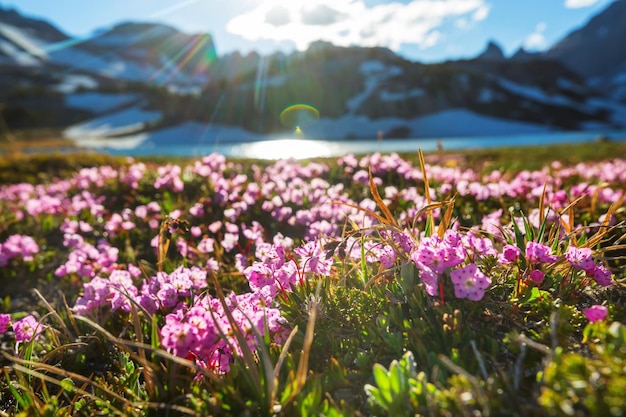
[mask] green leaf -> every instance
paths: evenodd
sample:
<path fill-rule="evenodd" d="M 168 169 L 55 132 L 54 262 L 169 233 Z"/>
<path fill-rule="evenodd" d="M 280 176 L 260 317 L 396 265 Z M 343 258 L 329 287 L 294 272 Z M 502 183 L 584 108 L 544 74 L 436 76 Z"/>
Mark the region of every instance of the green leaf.
<path fill-rule="evenodd" d="M 537 287 L 533 287 L 529 289 L 531 290 L 526 290 L 520 297 L 520 304 L 531 304 L 541 300 L 546 297 L 550 297 L 550 293 L 546 291 L 541 290 Z"/>
<path fill-rule="evenodd" d="M 61 382 L 61 386 L 63 390 L 69 392 L 67 393 L 72 393 L 74 390 L 74 383 L 71 378 L 64 378 Z"/>
<path fill-rule="evenodd" d="M 393 403 L 393 399 L 390 380 L 387 369 L 383 366 L 377 363 L 373 367 L 373 375 L 380 392 L 383 403 L 389 405 Z"/>

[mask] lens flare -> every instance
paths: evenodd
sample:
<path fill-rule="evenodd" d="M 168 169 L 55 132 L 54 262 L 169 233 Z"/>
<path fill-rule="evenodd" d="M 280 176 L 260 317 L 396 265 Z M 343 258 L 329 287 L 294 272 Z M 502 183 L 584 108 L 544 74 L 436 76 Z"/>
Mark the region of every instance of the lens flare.
<path fill-rule="evenodd" d="M 185 67 L 192 64 L 193 72 L 199 75 L 204 73 L 209 66 L 213 63 L 216 58 L 213 48 L 209 48 L 204 56 L 200 56 L 199 53 L 213 39 L 208 35 L 200 35 L 195 37 L 171 58 L 165 62 L 161 69 L 152 76 L 150 80 L 157 80 L 161 78 L 171 79 Z M 165 52 L 161 55 L 163 60 L 174 47 L 180 48 L 181 47 L 173 42 L 169 44 L 163 44 L 158 48 Z M 172 38 L 167 41 L 173 41 Z"/>
<path fill-rule="evenodd" d="M 313 106 L 306 104 L 294 104 L 284 109 L 280 115 L 280 121 L 285 126 L 299 130 L 304 126 L 319 119 L 320 115 L 319 111 Z"/>

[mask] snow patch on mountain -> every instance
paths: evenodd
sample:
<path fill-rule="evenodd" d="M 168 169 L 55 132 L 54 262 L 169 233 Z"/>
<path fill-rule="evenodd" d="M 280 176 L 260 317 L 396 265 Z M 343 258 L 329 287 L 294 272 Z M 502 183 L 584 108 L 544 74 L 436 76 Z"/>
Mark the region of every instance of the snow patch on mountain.
<path fill-rule="evenodd" d="M 564 96 L 560 95 L 548 95 L 545 91 L 538 87 L 519 84 L 503 78 L 498 81 L 500 86 L 517 95 L 531 100 L 545 104 L 560 106 L 578 107 L 579 104 Z"/>
<path fill-rule="evenodd" d="M 48 59 L 48 55 L 43 47 L 45 47 L 46 43 L 27 33 L 27 31 L 5 23 L 0 23 L 0 35 L 30 55 L 39 59 L 44 60 Z"/>
<path fill-rule="evenodd" d="M 593 107 L 597 109 L 607 110 L 611 112 L 610 122 L 617 126 L 622 128 L 626 126 L 626 105 L 612 101 L 599 98 L 592 98 L 587 101 L 588 105 Z"/>
<path fill-rule="evenodd" d="M 402 68 L 395 66 L 387 66 L 382 61 L 376 60 L 370 60 L 362 63 L 359 69 L 362 74 L 366 76 L 365 87 L 363 91 L 350 99 L 346 102 L 350 115 L 354 115 L 363 102 L 376 90 L 381 83 L 388 79 L 402 74 Z"/>
<path fill-rule="evenodd" d="M 426 94 L 425 90 L 420 88 L 415 88 L 410 90 L 401 92 L 391 92 L 386 89 L 380 92 L 379 98 L 384 101 L 400 101 L 405 100 L 409 98 L 420 97 Z"/>
<path fill-rule="evenodd" d="M 408 120 L 400 118 L 391 117 L 372 120 L 363 116 L 346 116 L 336 119 L 323 118 L 308 127 L 304 132 L 306 137 L 322 139 L 327 138 L 376 138 L 379 131 L 386 132 L 400 128 L 408 130 L 411 138 L 451 137 L 464 136 L 487 136 L 507 134 L 523 134 L 552 132 L 554 130 L 549 127 L 532 123 L 513 121 L 486 116 L 464 109 L 452 109 Z"/>
<path fill-rule="evenodd" d="M 143 132 L 115 137 L 93 136 L 73 138 L 78 146 L 85 148 L 106 148 L 119 150 L 141 148 L 155 148 L 159 146 L 176 144 L 187 145 L 198 145 L 241 142 L 249 142 L 261 140 L 262 136 L 238 127 L 192 122 L 187 122 L 179 125 L 148 132 Z"/>
<path fill-rule="evenodd" d="M 66 96 L 66 104 L 68 107 L 90 111 L 96 113 L 103 113 L 113 110 L 138 99 L 140 97 L 136 94 L 126 93 L 113 94 L 93 92 L 82 93 L 70 94 Z"/>
<path fill-rule="evenodd" d="M 0 39 L 0 53 L 4 54 L 7 57 L 0 56 L 0 62 L 13 63 L 22 66 L 35 66 L 40 65 L 41 61 L 30 54 L 18 48 L 13 44 L 6 41 Z"/>
<path fill-rule="evenodd" d="M 95 119 L 72 126 L 66 129 L 63 134 L 66 138 L 74 140 L 80 146 L 81 140 L 89 138 L 104 138 L 114 136 L 128 135 L 140 131 L 145 128 L 147 123 L 153 123 L 159 121 L 162 117 L 161 112 L 143 110 L 139 107 L 135 107 L 99 117 Z M 171 139 L 175 141 L 176 137 Z"/>
<path fill-rule="evenodd" d="M 76 92 L 79 88 L 90 89 L 96 89 L 100 84 L 92 77 L 86 75 L 74 74 L 70 74 L 64 76 L 61 83 L 54 87 L 56 91 L 65 94 L 71 94 Z"/>
<path fill-rule="evenodd" d="M 116 59 L 112 59 L 106 56 L 98 56 L 74 47 L 57 50 L 50 53 L 51 59 L 56 63 L 70 66 L 77 69 L 88 71 L 108 77 L 136 81 L 146 81 L 159 74 L 158 69 L 149 67 L 143 67 L 136 64 L 131 61 Z"/>

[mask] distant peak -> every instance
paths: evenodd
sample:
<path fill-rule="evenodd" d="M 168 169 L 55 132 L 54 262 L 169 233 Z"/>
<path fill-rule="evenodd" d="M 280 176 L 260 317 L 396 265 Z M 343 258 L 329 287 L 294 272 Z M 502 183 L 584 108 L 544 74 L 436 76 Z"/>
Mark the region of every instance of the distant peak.
<path fill-rule="evenodd" d="M 178 32 L 175 28 L 164 24 L 159 23 L 155 23 L 137 22 L 127 21 L 115 25 L 110 31 L 123 34 L 134 34 L 144 32 L 149 30 L 153 31 L 157 30 L 161 32 L 169 32 L 173 33 Z"/>
<path fill-rule="evenodd" d="M 506 59 L 504 55 L 503 51 L 499 44 L 497 44 L 494 40 L 490 40 L 487 45 L 485 49 L 476 59 L 491 60 L 502 60 Z"/>
<path fill-rule="evenodd" d="M 525 60 L 540 56 L 540 53 L 527 51 L 522 45 L 511 57 L 512 60 L 522 61 Z"/>

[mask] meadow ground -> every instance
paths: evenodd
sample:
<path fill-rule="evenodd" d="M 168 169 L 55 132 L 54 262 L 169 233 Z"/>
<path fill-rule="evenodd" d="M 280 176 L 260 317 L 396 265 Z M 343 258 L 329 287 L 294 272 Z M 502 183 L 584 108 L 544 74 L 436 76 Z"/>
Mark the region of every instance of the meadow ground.
<path fill-rule="evenodd" d="M 423 155 L 374 154 L 305 161 L 259 161 L 227 159 L 215 154 L 196 159 L 124 158 L 91 153 L 6 154 L 0 161 L 0 331 L 4 376 L 0 381 L 0 415 L 316 415 L 567 415 L 621 415 L 626 407 L 625 247 L 626 142 L 483 150 Z"/>

